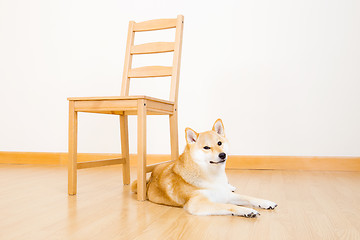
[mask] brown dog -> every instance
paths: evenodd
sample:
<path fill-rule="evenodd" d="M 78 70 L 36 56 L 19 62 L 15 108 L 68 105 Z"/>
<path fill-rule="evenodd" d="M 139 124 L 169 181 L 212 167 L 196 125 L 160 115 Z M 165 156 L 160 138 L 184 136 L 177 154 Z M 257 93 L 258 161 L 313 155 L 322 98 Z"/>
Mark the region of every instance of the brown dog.
<path fill-rule="evenodd" d="M 173 206 L 182 207 L 190 213 L 196 215 L 228 215 L 248 217 L 255 217 L 260 214 L 254 209 L 238 206 L 241 205 L 247 205 L 267 209 L 273 209 L 278 205 L 270 201 L 242 195 L 234 193 L 234 187 L 228 184 L 228 180 L 225 171 L 225 165 L 227 158 L 228 146 L 228 142 L 225 136 L 222 120 L 218 119 L 214 124 L 212 130 L 200 133 L 198 133 L 187 127 L 185 131 L 187 144 L 183 153 L 176 161 L 160 165 L 155 168 L 147 184 L 147 196 L 149 200 L 155 203 L 163 204 Z M 132 185 L 132 189 L 135 193 L 137 184 L 135 180 Z"/>

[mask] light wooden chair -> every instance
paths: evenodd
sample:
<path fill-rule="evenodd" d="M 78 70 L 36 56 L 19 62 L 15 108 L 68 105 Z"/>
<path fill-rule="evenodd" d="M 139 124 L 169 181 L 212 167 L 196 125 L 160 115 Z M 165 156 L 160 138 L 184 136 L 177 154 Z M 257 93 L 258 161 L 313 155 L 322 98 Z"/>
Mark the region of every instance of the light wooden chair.
<path fill-rule="evenodd" d="M 87 168 L 117 164 L 123 164 L 123 184 L 130 184 L 129 142 L 128 144 L 128 115 L 137 115 L 138 132 L 137 175 L 138 183 L 137 192 L 138 200 L 146 200 L 146 173 L 153 171 L 154 165 L 146 166 L 146 115 L 169 115 L 170 129 L 171 153 L 171 160 L 175 160 L 179 156 L 178 145 L 178 121 L 177 110 L 181 52 L 184 17 L 179 15 L 174 19 L 159 19 L 136 23 L 130 20 L 129 25 L 125 58 L 121 92 L 121 96 L 101 97 L 74 97 L 68 98 L 69 102 L 69 139 L 68 180 L 68 195 L 76 195 L 77 189 L 77 170 Z M 84 112 L 120 115 L 121 146 L 122 158 L 77 163 L 77 128 L 78 123 L 77 116 L 77 112 Z M 131 78 L 166 77 L 164 76 L 171 76 L 170 96 L 169 100 L 164 100 L 146 96 L 129 96 L 129 84 Z M 132 56 L 136 54 L 145 54 L 162 53 L 164 52 L 173 52 L 173 64 L 171 67 L 163 66 L 148 66 L 136 68 L 132 68 Z M 176 28 L 175 42 L 155 42 L 138 45 L 134 45 L 135 32 L 169 29 Z"/>

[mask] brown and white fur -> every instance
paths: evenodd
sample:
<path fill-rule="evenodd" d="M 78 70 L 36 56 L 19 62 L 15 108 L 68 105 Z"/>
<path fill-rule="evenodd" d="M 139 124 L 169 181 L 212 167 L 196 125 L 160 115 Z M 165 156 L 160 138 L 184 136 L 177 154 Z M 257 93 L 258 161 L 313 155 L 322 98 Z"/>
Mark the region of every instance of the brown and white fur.
<path fill-rule="evenodd" d="M 229 184 L 225 171 L 225 165 L 227 158 L 228 146 L 228 142 L 225 136 L 222 120 L 218 119 L 214 124 L 212 130 L 200 133 L 198 133 L 187 127 L 185 131 L 187 144 L 183 153 L 176 161 L 160 165 L 155 168 L 147 184 L 147 196 L 149 200 L 155 203 L 173 206 L 182 207 L 191 214 L 198 215 L 228 215 L 248 217 L 255 217 L 260 215 L 257 211 L 251 208 L 243 207 L 238 205 L 252 206 L 267 209 L 273 209 L 278 205 L 270 201 L 238 194 L 234 193 L 235 188 Z M 136 193 L 136 180 L 132 185 L 132 190 Z"/>

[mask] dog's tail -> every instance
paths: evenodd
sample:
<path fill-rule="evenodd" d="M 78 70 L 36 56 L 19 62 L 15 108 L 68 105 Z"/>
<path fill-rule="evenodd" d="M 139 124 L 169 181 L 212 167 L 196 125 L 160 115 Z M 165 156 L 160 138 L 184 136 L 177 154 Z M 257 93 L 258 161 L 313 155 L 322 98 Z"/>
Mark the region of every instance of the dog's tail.
<path fill-rule="evenodd" d="M 137 180 L 133 181 L 135 182 L 132 182 L 131 186 L 131 190 L 133 193 L 137 193 Z M 150 180 L 149 178 L 146 182 L 146 186 L 148 187 L 148 185 L 150 181 Z"/>

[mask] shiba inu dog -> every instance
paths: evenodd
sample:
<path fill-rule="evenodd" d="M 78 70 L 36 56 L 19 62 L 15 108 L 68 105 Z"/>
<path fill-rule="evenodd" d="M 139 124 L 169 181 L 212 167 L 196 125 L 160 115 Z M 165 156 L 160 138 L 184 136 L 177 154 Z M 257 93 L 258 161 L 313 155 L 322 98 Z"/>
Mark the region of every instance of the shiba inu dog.
<path fill-rule="evenodd" d="M 225 165 L 227 158 L 228 147 L 228 142 L 225 136 L 223 121 L 219 118 L 214 124 L 212 130 L 200 133 L 196 132 L 190 128 L 186 128 L 185 132 L 187 144 L 183 153 L 178 160 L 169 163 L 158 165 L 154 170 L 147 184 L 147 196 L 149 200 L 155 203 L 179 207 L 183 207 L 188 213 L 196 215 L 228 215 L 248 217 L 252 218 L 260 215 L 257 211 L 251 208 L 243 207 L 238 205 L 252 206 L 267 209 L 273 209 L 278 205 L 270 201 L 237 194 L 233 192 L 235 188 L 229 184 L 225 171 Z M 132 189 L 135 193 L 137 184 L 135 180 L 132 185 Z"/>

